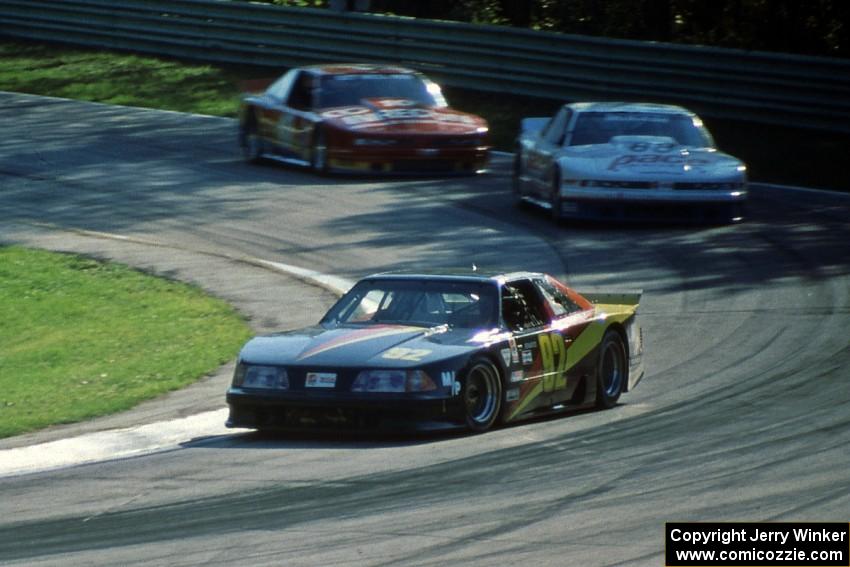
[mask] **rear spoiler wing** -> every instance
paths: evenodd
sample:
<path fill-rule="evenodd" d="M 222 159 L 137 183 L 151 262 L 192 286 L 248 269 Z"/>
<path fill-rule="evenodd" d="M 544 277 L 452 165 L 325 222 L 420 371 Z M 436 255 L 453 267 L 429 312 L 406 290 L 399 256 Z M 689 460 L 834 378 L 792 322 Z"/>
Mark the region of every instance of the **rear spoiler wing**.
<path fill-rule="evenodd" d="M 645 374 L 645 369 L 643 357 L 644 347 L 642 330 L 637 317 L 637 310 L 643 291 L 617 291 L 581 292 L 582 296 L 596 305 L 600 305 L 604 311 L 618 312 L 620 317 L 627 317 L 623 323 L 627 339 L 629 355 L 629 377 L 624 391 L 629 391 L 633 389 Z"/>
<path fill-rule="evenodd" d="M 580 294 L 589 301 L 594 304 L 615 305 L 630 305 L 637 306 L 640 302 L 643 290 L 631 290 L 627 291 L 581 291 Z"/>

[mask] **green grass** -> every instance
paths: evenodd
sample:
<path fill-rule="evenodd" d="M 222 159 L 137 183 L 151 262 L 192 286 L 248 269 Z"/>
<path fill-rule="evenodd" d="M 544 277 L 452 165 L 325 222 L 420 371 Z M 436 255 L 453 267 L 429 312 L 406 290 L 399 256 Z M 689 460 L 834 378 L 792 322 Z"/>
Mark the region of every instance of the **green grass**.
<path fill-rule="evenodd" d="M 176 61 L 115 52 L 81 49 L 49 44 L 36 44 L 0 41 L 0 90 L 12 91 L 123 105 L 157 108 L 213 115 L 232 116 L 237 112 L 239 98 L 238 77 L 230 72 L 208 65 L 186 64 Z"/>
<path fill-rule="evenodd" d="M 12 246 L 0 248 L 0 429 L 0 438 L 62 423 L 68 423 L 125 410 L 140 402 L 189 384 L 235 357 L 239 347 L 251 335 L 245 320 L 223 301 L 209 297 L 193 286 L 147 275 L 122 265 L 103 262 L 75 255 L 53 253 Z"/>
<path fill-rule="evenodd" d="M 245 67 L 233 68 L 182 62 L 168 59 L 47 44 L 0 41 L 0 90 L 14 91 L 102 102 L 223 116 L 236 116 L 242 83 L 262 78 L 273 79 L 281 70 Z M 703 117 L 721 148 L 748 163 L 751 180 L 799 185 L 848 191 L 845 161 L 850 148 L 850 135 Z M 562 101 L 477 92 L 445 87 L 446 98 L 458 109 L 484 116 L 490 124 L 492 141 L 496 149 L 511 151 L 521 117 L 551 115 Z"/>

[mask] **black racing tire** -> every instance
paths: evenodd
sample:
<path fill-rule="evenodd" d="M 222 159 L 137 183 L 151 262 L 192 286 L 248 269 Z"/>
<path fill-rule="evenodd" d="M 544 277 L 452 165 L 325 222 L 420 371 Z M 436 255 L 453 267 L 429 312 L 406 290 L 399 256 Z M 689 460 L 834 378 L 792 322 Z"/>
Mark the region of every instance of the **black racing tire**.
<path fill-rule="evenodd" d="M 465 378 L 461 394 L 464 408 L 466 425 L 471 431 L 479 433 L 489 430 L 499 419 L 501 412 L 503 396 L 502 380 L 499 372 L 495 365 L 486 358 L 476 358 L 470 365 Z"/>
<path fill-rule="evenodd" d="M 252 116 L 247 119 L 240 129 L 240 145 L 242 149 L 243 156 L 246 162 L 254 164 L 262 161 L 265 150 L 263 141 L 259 134 L 256 121 Z"/>
<path fill-rule="evenodd" d="M 328 172 L 327 148 L 327 137 L 323 128 L 317 127 L 314 133 L 311 146 L 310 159 L 310 166 L 313 171 L 320 174 L 324 174 Z"/>
<path fill-rule="evenodd" d="M 618 332 L 609 329 L 604 335 L 600 345 L 597 367 L 596 407 L 603 409 L 613 408 L 617 403 L 627 382 L 629 367 L 627 350 L 621 336 Z"/>

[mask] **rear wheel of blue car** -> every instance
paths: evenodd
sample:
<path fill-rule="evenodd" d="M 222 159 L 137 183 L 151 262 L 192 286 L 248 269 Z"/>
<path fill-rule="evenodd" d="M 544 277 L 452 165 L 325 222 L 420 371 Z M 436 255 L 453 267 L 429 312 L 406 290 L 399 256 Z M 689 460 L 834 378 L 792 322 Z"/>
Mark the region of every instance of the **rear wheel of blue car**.
<path fill-rule="evenodd" d="M 597 380 L 596 406 L 605 409 L 613 407 L 617 402 L 622 392 L 628 377 L 628 355 L 623 341 L 619 333 L 613 330 L 608 330 L 604 336 L 600 348 L 598 365 Z"/>
<path fill-rule="evenodd" d="M 469 429 L 476 432 L 484 432 L 491 428 L 498 418 L 501 410 L 502 402 L 502 382 L 498 371 L 492 363 L 485 359 L 478 359 L 473 362 L 467 374 L 462 393 L 466 424 Z"/>

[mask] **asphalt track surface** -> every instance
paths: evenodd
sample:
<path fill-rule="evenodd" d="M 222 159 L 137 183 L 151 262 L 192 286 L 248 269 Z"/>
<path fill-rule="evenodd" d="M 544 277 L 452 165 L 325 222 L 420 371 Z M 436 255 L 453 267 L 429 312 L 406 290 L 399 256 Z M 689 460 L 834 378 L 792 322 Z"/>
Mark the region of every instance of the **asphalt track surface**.
<path fill-rule="evenodd" d="M 578 288 L 643 288 L 640 312 L 648 350 L 646 379 L 612 411 L 579 413 L 502 428 L 483 435 L 395 436 L 313 435 L 261 436 L 247 431 L 191 431 L 171 448 L 129 457 L 0 478 L 0 564 L 9 565 L 611 565 L 663 565 L 664 521 L 848 521 L 850 514 L 850 208 L 846 196 L 754 186 L 749 220 L 737 226 L 706 227 L 553 225 L 541 212 L 513 208 L 504 160 L 496 159 L 493 173 L 471 179 L 326 179 L 289 167 L 244 165 L 236 155 L 234 124 L 228 120 L 0 93 L 0 240 L 112 258 L 198 284 L 236 304 L 258 331 L 299 326 L 316 320 L 334 296 L 326 290 L 245 261 L 245 256 L 286 263 L 351 279 L 379 270 L 475 264 L 497 268 L 547 270 Z M 92 432 L 162 422 L 222 408 L 228 368 L 192 387 L 119 416 L 3 441 L 2 451 Z M 132 238 L 124 241 L 80 231 L 102 232 Z"/>

